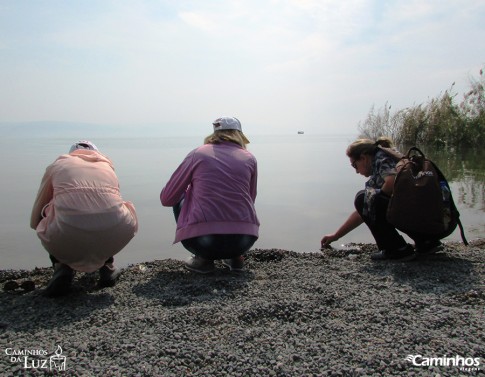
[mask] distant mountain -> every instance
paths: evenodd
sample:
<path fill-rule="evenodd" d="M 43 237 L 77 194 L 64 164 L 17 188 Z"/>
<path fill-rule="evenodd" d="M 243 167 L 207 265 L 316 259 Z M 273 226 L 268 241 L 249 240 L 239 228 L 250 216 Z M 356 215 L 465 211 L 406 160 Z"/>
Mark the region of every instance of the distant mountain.
<path fill-rule="evenodd" d="M 0 135 L 5 138 L 14 137 L 64 137 L 85 138 L 107 136 L 116 132 L 116 127 L 112 126 L 98 125 L 81 123 L 63 122 L 0 122 Z"/>
<path fill-rule="evenodd" d="M 80 139 L 90 139 L 104 137 L 152 137 L 175 136 L 191 136 L 194 128 L 183 124 L 162 124 L 121 126 L 68 122 L 48 122 L 41 121 L 37 122 L 0 122 L 0 137 L 5 138 L 34 137 L 40 137 L 51 138 L 56 137 Z"/>

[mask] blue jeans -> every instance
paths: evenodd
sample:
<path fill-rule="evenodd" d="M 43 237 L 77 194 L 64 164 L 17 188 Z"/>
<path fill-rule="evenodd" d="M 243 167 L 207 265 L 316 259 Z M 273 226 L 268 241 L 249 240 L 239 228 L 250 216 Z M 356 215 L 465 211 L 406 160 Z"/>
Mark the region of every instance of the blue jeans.
<path fill-rule="evenodd" d="M 181 242 L 184 247 L 193 254 L 199 257 L 210 260 L 221 259 L 230 259 L 245 254 L 255 243 L 258 237 L 252 235 L 238 234 L 210 234 L 182 240 Z M 177 222 L 182 206 L 182 201 L 175 206 L 173 208 L 175 218 Z"/>

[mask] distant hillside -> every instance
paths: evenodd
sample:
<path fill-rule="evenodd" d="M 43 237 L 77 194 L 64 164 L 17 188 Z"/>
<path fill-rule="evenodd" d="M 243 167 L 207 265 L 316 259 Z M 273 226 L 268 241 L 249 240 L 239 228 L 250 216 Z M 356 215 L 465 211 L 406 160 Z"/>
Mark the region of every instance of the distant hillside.
<path fill-rule="evenodd" d="M 106 136 L 111 135 L 118 130 L 113 126 L 109 126 L 79 123 L 59 122 L 22 122 L 20 123 L 0 122 L 0 133 L 3 138 L 16 137 L 46 137 L 50 138 L 55 137 L 62 137 L 85 138 Z"/>
<path fill-rule="evenodd" d="M 184 124 L 176 124 L 138 125 L 125 126 L 105 125 L 71 122 L 0 122 L 0 137 L 5 138 L 40 137 L 50 138 L 57 137 L 64 137 L 83 139 L 106 137 L 141 137 L 180 136 L 191 136 L 190 130 L 195 128 Z"/>

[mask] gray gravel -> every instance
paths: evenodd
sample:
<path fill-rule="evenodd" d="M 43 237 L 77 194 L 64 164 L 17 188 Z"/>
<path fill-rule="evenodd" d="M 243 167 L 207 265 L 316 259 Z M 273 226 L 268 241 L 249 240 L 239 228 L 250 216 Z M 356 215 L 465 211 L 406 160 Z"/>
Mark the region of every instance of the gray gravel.
<path fill-rule="evenodd" d="M 102 376 L 431 376 L 479 375 L 485 373 L 485 240 L 481 239 L 465 249 L 462 244 L 446 244 L 445 252 L 414 262 L 372 262 L 368 257 L 374 245 L 353 245 L 344 251 L 331 250 L 316 254 L 305 254 L 280 250 L 253 250 L 248 257 L 246 273 L 231 273 L 221 266 L 213 275 L 203 276 L 186 271 L 181 261 L 166 260 L 143 263 L 126 268 L 117 287 L 96 290 L 95 274 L 77 274 L 73 293 L 66 298 L 46 299 L 39 294 L 52 273 L 49 269 L 36 269 L 32 271 L 0 271 L 0 282 L 6 290 L 26 281 L 33 281 L 37 288 L 29 293 L 21 288 L 0 292 L 0 373 L 10 376 L 37 375 Z M 405 358 L 409 355 L 422 355 L 418 359 L 447 357 L 480 358 L 480 370 L 464 371 L 452 366 L 415 366 Z M 39 367 L 59 346 L 67 361 L 65 373 Z M 27 357 L 27 366 L 39 365 L 28 369 L 23 362 L 13 362 L 10 355 L 16 350 L 42 350 L 43 354 Z"/>

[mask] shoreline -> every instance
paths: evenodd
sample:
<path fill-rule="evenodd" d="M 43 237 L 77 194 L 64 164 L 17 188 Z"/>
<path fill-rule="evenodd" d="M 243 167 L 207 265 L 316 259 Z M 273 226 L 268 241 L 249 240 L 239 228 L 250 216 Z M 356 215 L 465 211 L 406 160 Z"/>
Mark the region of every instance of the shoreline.
<path fill-rule="evenodd" d="M 54 299 L 43 298 L 40 288 L 51 278 L 52 268 L 39 268 L 31 270 L 0 270 L 0 313 L 1 369 L 16 375 L 35 372 L 41 375 L 52 371 L 38 367 L 26 372 L 26 363 L 11 360 L 5 350 L 36 350 L 49 357 L 61 346 L 69 375 L 207 376 L 212 375 L 242 376 L 261 375 L 270 376 L 391 375 L 440 376 L 477 375 L 485 371 L 485 238 L 471 241 L 468 247 L 456 242 L 445 243 L 445 251 L 413 262 L 371 261 L 369 256 L 376 246 L 371 244 L 356 244 L 344 250 L 327 250 L 321 253 L 301 253 L 276 249 L 250 251 L 247 260 L 247 272 L 231 273 L 220 264 L 215 274 L 201 275 L 188 272 L 179 260 L 167 259 L 131 265 L 125 268 L 116 287 L 96 289 L 96 274 L 76 274 L 72 295 Z M 447 357 L 472 363 L 478 358 L 479 366 L 453 366 Z M 10 291 L 3 290 L 7 281 L 15 281 L 19 287 Z M 26 281 L 32 281 L 37 289 L 29 291 L 20 287 Z M 432 358 L 441 358 L 441 365 L 425 365 Z"/>

